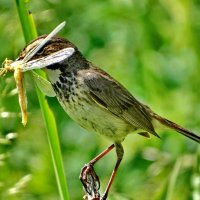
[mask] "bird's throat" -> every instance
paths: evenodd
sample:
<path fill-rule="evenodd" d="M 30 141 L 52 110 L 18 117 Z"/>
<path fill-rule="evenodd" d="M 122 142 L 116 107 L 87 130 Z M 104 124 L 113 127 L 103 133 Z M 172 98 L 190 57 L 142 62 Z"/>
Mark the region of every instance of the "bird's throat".
<path fill-rule="evenodd" d="M 46 68 L 46 69 L 43 70 L 46 72 L 48 78 L 52 85 L 53 84 L 55 84 L 58 80 L 59 82 L 59 77 L 60 77 L 62 73 L 60 69 L 56 69 L 54 70 Z"/>

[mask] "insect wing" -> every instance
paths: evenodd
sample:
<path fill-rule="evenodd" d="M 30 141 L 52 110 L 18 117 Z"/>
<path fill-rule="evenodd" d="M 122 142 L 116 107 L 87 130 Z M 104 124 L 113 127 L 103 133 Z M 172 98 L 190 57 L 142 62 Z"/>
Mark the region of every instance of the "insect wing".
<path fill-rule="evenodd" d="M 39 69 L 44 68 L 50 65 L 52 65 L 56 63 L 60 62 L 66 59 L 71 56 L 74 52 L 75 51 L 74 48 L 68 47 L 70 48 L 66 48 L 51 54 L 52 55 L 48 56 L 42 58 L 36 59 L 26 63 L 22 69 L 22 72 L 29 71 L 35 69 Z"/>
<path fill-rule="evenodd" d="M 32 71 L 33 77 L 37 86 L 41 91 L 43 93 L 47 96 L 52 97 L 56 96 L 55 92 L 54 91 L 50 82 L 41 76 L 36 73 L 37 72 Z"/>
<path fill-rule="evenodd" d="M 56 27 L 50 34 L 49 33 L 45 39 L 44 37 L 44 39 L 39 45 L 34 48 L 28 53 L 27 54 L 24 58 L 23 61 L 25 63 L 29 61 L 44 45 L 54 36 L 65 26 L 66 22 L 65 21 L 63 22 Z"/>

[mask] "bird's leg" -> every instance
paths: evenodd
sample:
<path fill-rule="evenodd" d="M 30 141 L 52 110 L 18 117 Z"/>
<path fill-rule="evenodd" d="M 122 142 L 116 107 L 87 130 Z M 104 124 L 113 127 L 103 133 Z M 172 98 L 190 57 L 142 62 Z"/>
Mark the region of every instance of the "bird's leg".
<path fill-rule="evenodd" d="M 94 166 L 94 164 L 108 153 L 115 147 L 115 144 L 113 144 L 105 150 L 93 159 L 88 163 L 93 166 Z"/>
<path fill-rule="evenodd" d="M 80 177 L 79 177 L 84 187 L 85 192 L 89 195 L 87 196 L 92 196 L 92 198 L 98 198 L 100 196 L 99 193 L 100 184 L 99 179 L 93 167 L 95 163 L 112 150 L 115 146 L 115 144 L 113 144 L 105 150 L 93 159 L 81 169 Z"/>
<path fill-rule="evenodd" d="M 114 168 L 109 181 L 106 189 L 102 198 L 100 199 L 102 200 L 106 200 L 111 186 L 115 177 L 119 166 L 124 154 L 123 145 L 122 147 L 121 143 L 115 143 L 117 158 L 117 160 Z"/>

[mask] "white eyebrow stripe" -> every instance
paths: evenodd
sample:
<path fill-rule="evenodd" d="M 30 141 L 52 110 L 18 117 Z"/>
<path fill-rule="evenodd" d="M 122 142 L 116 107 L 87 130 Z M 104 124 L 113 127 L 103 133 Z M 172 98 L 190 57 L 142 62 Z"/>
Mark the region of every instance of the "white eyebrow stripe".
<path fill-rule="evenodd" d="M 63 22 L 56 27 L 50 34 L 48 34 L 46 38 L 44 38 L 40 44 L 27 53 L 28 54 L 24 57 L 23 62 L 24 63 L 28 62 L 28 60 L 30 60 L 43 46 L 55 35 L 65 26 L 66 22 L 65 21 Z"/>
<path fill-rule="evenodd" d="M 61 50 L 51 54 L 51 55 L 34 60 L 30 61 L 31 62 L 24 63 L 23 67 L 21 69 L 22 73 L 23 72 L 29 71 L 35 69 L 39 69 L 47 67 L 49 65 L 51 65 L 62 61 L 70 57 L 75 51 L 75 49 L 71 47 L 67 48 L 65 48 Z"/>

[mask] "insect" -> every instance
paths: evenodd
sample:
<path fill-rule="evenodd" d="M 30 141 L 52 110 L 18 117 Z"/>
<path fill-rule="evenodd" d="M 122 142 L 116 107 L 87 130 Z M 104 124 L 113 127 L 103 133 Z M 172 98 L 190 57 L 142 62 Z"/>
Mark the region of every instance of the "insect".
<path fill-rule="evenodd" d="M 29 51 L 23 59 L 23 60 L 18 61 L 18 60 L 15 61 L 9 60 L 6 58 L 2 65 L 3 65 L 3 67 L 0 71 L 0 76 L 4 75 L 8 72 L 14 72 L 14 77 L 16 84 L 16 85 L 18 92 L 18 98 L 22 116 L 22 124 L 25 126 L 27 123 L 28 118 L 27 115 L 27 109 L 26 90 L 25 90 L 23 73 L 34 69 L 39 69 L 43 68 L 47 65 L 56 63 L 61 61 L 73 53 L 73 48 L 69 49 L 63 49 L 59 51 L 58 51 L 52 55 L 37 59 L 38 60 L 30 61 L 30 60 L 49 40 L 54 36 L 65 26 L 66 22 L 63 22 L 60 24 L 37 45 L 30 51 Z M 31 71 L 31 72 L 36 83 L 39 88 L 45 95 L 50 96 L 55 96 L 55 94 L 49 81 L 48 81 L 44 78 L 33 71 Z"/>

